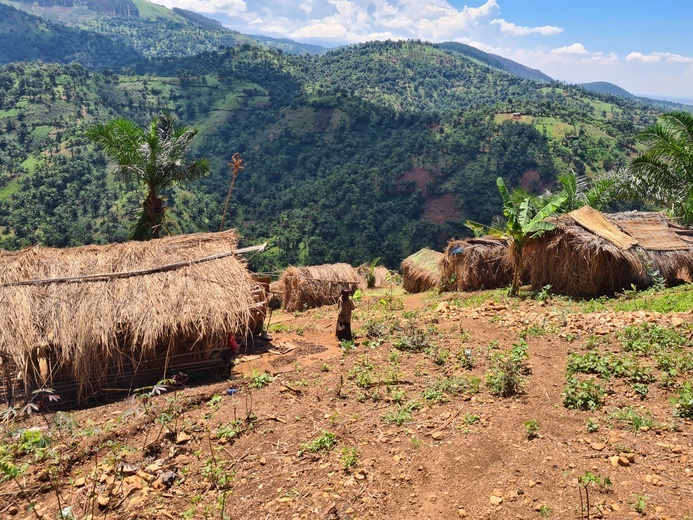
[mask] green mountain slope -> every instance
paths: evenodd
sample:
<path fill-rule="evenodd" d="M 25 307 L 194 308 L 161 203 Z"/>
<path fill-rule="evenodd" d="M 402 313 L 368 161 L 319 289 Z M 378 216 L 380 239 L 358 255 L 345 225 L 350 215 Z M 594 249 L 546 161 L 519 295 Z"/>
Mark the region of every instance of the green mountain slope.
<path fill-rule="evenodd" d="M 118 45 L 111 39 L 103 35 L 43 20 L 7 5 L 0 3 L 0 65 L 17 61 L 40 60 L 47 62 L 65 63 L 78 62 L 88 67 L 97 67 L 102 68 L 120 66 L 140 60 L 141 56 L 132 46 Z"/>
<path fill-rule="evenodd" d="M 587 90 L 598 93 L 611 95 L 624 97 L 627 98 L 633 98 L 637 97 L 626 90 L 612 83 L 606 82 L 592 82 L 590 83 L 583 83 L 578 85 Z"/>
<path fill-rule="evenodd" d="M 455 52 L 476 60 L 480 62 L 528 80 L 543 82 L 550 82 L 554 81 L 553 79 L 539 70 L 530 68 L 508 59 L 494 54 L 490 54 L 468 45 L 455 42 L 446 42 L 436 45 L 440 48 L 451 52 Z"/>
<path fill-rule="evenodd" d="M 587 173 L 617 167 L 627 159 L 636 128 L 656 120 L 657 112 L 639 101 L 586 93 L 583 89 L 557 83 L 538 84 L 497 70 L 460 55 L 420 42 L 370 43 L 329 52 L 326 56 L 295 56 L 249 45 L 187 57 L 138 62 L 128 74 L 94 73 L 78 65 L 12 64 L 0 69 L 0 195 L 0 246 L 11 248 L 38 242 L 57 246 L 124 239 L 140 194 L 135 187 L 119 185 L 107 173 L 104 160 L 83 137 L 83 131 L 95 122 L 124 116 L 143 124 L 160 110 L 172 110 L 187 124 L 200 129 L 195 152 L 212 160 L 212 175 L 170 193 L 170 205 L 182 231 L 217 230 L 229 180 L 226 164 L 235 151 L 242 154 L 246 167 L 238 179 L 227 223 L 238 227 L 247 243 L 270 238 L 274 246 L 260 258 L 263 267 L 290 263 L 363 262 L 379 256 L 391 267 L 420 246 L 440 246 L 448 237 L 464 235 L 464 218 L 488 223 L 501 209 L 494 179 L 501 174 L 510 185 L 541 191 L 551 186 L 557 173 L 571 169 Z"/>

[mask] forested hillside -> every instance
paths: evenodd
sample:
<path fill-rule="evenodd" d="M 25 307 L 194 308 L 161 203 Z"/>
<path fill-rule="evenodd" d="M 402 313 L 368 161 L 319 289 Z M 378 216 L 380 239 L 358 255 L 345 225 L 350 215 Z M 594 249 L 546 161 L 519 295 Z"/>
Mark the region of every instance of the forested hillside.
<path fill-rule="evenodd" d="M 230 180 L 227 162 L 235 151 L 244 157 L 246 169 L 239 175 L 226 224 L 238 227 L 246 244 L 270 238 L 272 248 L 261 258 L 262 266 L 341 261 L 360 263 L 379 257 L 390 267 L 421 246 L 440 247 L 448 237 L 465 235 L 464 219 L 488 223 L 502 208 L 494 180 L 501 174 L 510 187 L 520 186 L 540 192 L 553 186 L 557 174 L 571 170 L 588 175 L 621 167 L 633 152 L 635 131 L 657 120 L 658 107 L 555 82 L 537 82 L 503 71 L 460 52 L 421 42 L 375 42 L 338 49 L 323 55 L 293 55 L 246 43 L 213 51 L 208 35 L 217 31 L 223 40 L 233 33 L 199 25 L 194 17 L 137 0 L 138 17 L 92 19 L 93 26 L 131 43 L 137 58 L 97 72 L 76 64 L 13 63 L 0 69 L 0 247 L 12 249 L 35 243 L 58 246 L 124 240 L 141 196 L 135 187 L 122 185 L 108 174 L 104 157 L 83 137 L 87 127 L 122 116 L 143 125 L 163 110 L 171 110 L 185 124 L 199 129 L 194 152 L 211 160 L 211 175 L 169 193 L 169 203 L 180 231 L 217 230 Z"/>

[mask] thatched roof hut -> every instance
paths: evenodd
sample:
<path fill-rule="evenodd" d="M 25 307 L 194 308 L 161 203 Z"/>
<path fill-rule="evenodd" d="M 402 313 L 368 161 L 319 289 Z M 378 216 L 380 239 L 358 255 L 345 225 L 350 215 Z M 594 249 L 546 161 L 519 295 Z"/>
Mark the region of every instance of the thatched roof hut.
<path fill-rule="evenodd" d="M 509 248 L 510 244 L 509 239 L 490 236 L 459 240 L 451 240 L 448 244 L 441 263 L 442 269 L 442 286 L 445 290 L 456 291 L 467 291 L 497 288 L 510 285 L 513 272 Z"/>
<path fill-rule="evenodd" d="M 281 276 L 280 281 L 283 297 L 283 309 L 289 312 L 301 311 L 309 308 L 313 308 L 336 303 L 343 289 L 348 290 L 353 293 L 357 288 L 365 288 L 365 281 L 351 265 L 342 263 L 305 267 L 288 267 Z"/>
<path fill-rule="evenodd" d="M 443 254 L 439 252 L 425 248 L 407 257 L 402 263 L 401 267 L 403 282 L 403 286 L 406 291 L 412 293 L 423 292 L 440 285 L 442 272 L 441 265 Z"/>
<path fill-rule="evenodd" d="M 633 287 L 640 289 L 653 285 L 657 271 L 669 286 L 693 279 L 693 242 L 688 231 L 676 225 L 662 213 L 644 212 L 629 212 L 604 215 L 589 207 L 584 207 L 552 220 L 556 225 L 556 229 L 528 243 L 525 250 L 525 267 L 534 290 L 538 290 L 549 284 L 555 293 L 584 297 L 607 295 Z"/>
<path fill-rule="evenodd" d="M 143 380 L 156 381 L 174 370 L 187 370 L 193 365 L 208 362 L 225 348 L 228 334 L 244 335 L 264 318 L 265 297 L 244 264 L 234 253 L 237 241 L 233 231 L 226 232 L 175 236 L 151 241 L 60 249 L 33 247 L 17 252 L 1 252 L 0 257 L 0 358 L 5 368 L 11 367 L 14 382 L 21 379 L 24 392 L 46 385 L 65 395 L 75 396 L 81 400 L 90 398 L 106 387 L 129 389 Z"/>

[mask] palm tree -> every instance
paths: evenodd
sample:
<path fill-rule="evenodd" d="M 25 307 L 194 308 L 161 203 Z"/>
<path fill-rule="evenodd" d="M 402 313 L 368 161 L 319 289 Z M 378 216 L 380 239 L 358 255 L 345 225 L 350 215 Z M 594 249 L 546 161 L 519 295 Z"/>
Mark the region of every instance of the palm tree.
<path fill-rule="evenodd" d="M 557 211 L 566 200 L 566 196 L 561 194 L 554 196 L 547 200 L 534 198 L 526 194 L 519 201 L 517 194 L 510 194 L 502 178 L 500 176 L 496 182 L 503 200 L 503 213 L 507 219 L 507 223 L 505 232 L 512 241 L 512 256 L 513 278 L 509 296 L 517 296 L 520 286 L 524 247 L 530 239 L 539 237 L 546 232 L 554 229 L 555 225 L 544 220 Z M 538 208 L 535 204 L 539 204 Z"/>
<path fill-rule="evenodd" d="M 674 112 L 661 115 L 661 121 L 654 125 L 649 126 L 637 135 L 637 139 L 648 147 L 648 150 L 630 162 L 630 170 L 633 175 L 634 186 L 643 198 L 652 200 L 669 208 L 673 214 L 682 218 L 685 223 L 693 223 L 693 114 L 685 112 Z"/>
<path fill-rule="evenodd" d="M 147 240 L 161 237 L 165 228 L 167 206 L 161 192 L 175 184 L 195 179 L 208 173 L 209 167 L 207 160 L 188 162 L 185 157 L 193 139 L 197 134 L 197 130 L 178 125 L 173 114 L 166 112 L 151 120 L 147 128 L 143 129 L 132 121 L 120 119 L 97 125 L 86 132 L 87 137 L 100 146 L 114 163 L 114 174 L 124 181 L 142 183 L 147 191 L 140 216 L 131 233 L 131 238 L 137 240 Z"/>

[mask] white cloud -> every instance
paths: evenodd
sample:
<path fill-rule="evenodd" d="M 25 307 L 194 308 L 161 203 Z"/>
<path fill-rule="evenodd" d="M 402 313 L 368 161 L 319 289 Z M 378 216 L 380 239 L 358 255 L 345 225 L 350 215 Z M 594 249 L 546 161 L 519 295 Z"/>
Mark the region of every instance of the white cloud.
<path fill-rule="evenodd" d="M 632 62 L 636 62 L 648 64 L 664 62 L 675 63 L 693 63 L 693 58 L 691 58 L 667 52 L 659 52 L 646 55 L 638 52 L 631 52 L 626 58 L 627 61 Z"/>
<path fill-rule="evenodd" d="M 551 54 L 556 55 L 584 55 L 588 54 L 588 52 L 584 45 L 580 43 L 576 43 L 569 46 L 562 47 L 551 50 Z"/>
<path fill-rule="evenodd" d="M 564 31 L 562 28 L 548 25 L 537 27 L 527 27 L 519 26 L 511 22 L 508 22 L 503 19 L 493 19 L 490 24 L 500 26 L 501 33 L 517 36 L 527 36 L 533 34 L 538 34 L 544 36 L 550 36 L 558 34 Z"/>
<path fill-rule="evenodd" d="M 295 39 L 318 39 L 340 41 L 350 41 L 354 38 L 343 25 L 336 23 L 314 23 L 300 28 L 289 34 L 289 37 Z"/>

